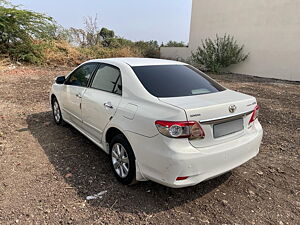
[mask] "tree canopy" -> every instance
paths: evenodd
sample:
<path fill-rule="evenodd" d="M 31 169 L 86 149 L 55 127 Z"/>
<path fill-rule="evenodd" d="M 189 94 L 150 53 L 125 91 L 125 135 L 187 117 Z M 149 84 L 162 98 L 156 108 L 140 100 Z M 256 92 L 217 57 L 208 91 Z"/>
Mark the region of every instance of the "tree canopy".
<path fill-rule="evenodd" d="M 27 52 L 33 53 L 33 40 L 38 39 L 40 40 L 53 38 L 55 36 L 56 26 L 54 21 L 52 18 L 45 15 L 27 10 L 23 10 L 6 2 L 6 1 L 1 0 L 0 9 L 0 53 L 5 54 L 9 53 L 17 59 L 21 56 L 18 53 L 22 52 L 23 56 Z"/>

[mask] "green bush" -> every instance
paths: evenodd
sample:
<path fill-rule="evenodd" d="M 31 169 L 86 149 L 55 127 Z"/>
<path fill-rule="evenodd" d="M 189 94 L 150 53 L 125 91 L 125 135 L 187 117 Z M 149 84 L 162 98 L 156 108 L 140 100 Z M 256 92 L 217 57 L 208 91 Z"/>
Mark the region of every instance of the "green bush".
<path fill-rule="evenodd" d="M 160 51 L 159 46 L 157 41 L 152 40 L 150 41 L 140 41 L 134 42 L 134 47 L 140 50 L 140 51 L 143 56 L 143 57 L 154 58 L 159 58 L 160 56 Z"/>
<path fill-rule="evenodd" d="M 162 47 L 186 47 L 186 44 L 185 43 L 181 41 L 182 42 L 173 41 L 169 40 L 171 41 L 167 42 L 167 44 L 162 44 Z"/>
<path fill-rule="evenodd" d="M 220 73 L 221 70 L 231 65 L 240 63 L 247 59 L 249 54 L 243 54 L 244 46 L 239 46 L 233 36 L 225 34 L 222 38 L 217 35 L 215 40 L 208 38 L 202 41 L 202 46 L 198 47 L 196 51 L 192 53 L 192 57 L 191 58 L 192 62 L 207 70 L 211 71 L 215 73 Z"/>

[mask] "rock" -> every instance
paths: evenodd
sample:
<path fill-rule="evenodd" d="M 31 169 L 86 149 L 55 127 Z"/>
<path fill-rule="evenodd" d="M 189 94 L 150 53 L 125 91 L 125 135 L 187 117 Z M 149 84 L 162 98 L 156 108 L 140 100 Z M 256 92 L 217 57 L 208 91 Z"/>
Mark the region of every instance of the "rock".
<path fill-rule="evenodd" d="M 50 126 L 51 124 L 51 122 L 44 122 L 43 125 L 46 126 Z"/>
<path fill-rule="evenodd" d="M 248 190 L 248 193 L 252 196 L 256 195 L 255 194 L 252 190 Z"/>
<path fill-rule="evenodd" d="M 226 200 L 222 200 L 222 202 L 223 206 L 227 206 L 228 205 L 228 201 Z"/>
<path fill-rule="evenodd" d="M 88 196 L 86 197 L 86 201 L 87 200 L 102 199 L 103 195 L 107 193 L 107 190 L 103 191 L 102 191 L 94 195 Z"/>
<path fill-rule="evenodd" d="M 276 171 L 272 168 L 271 168 L 268 170 L 272 173 L 274 173 Z"/>
<path fill-rule="evenodd" d="M 257 171 L 257 174 L 262 175 L 263 175 L 263 172 L 261 171 Z"/>
<path fill-rule="evenodd" d="M 65 178 L 69 178 L 73 176 L 72 173 L 69 173 L 65 175 Z"/>
<path fill-rule="evenodd" d="M 280 173 L 284 173 L 284 172 L 281 168 L 277 168 L 277 172 Z"/>

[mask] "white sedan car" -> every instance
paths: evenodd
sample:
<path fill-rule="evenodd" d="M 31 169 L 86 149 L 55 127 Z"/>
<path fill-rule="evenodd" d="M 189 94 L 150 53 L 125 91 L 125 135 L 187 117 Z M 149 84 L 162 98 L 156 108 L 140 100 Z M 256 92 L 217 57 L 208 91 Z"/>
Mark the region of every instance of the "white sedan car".
<path fill-rule="evenodd" d="M 227 89 L 222 86 L 200 71 L 187 64 L 175 61 L 139 58 L 114 58 L 88 61 L 79 66 L 66 77 L 57 77 L 51 91 L 50 97 L 55 123 L 60 124 L 67 122 L 73 126 L 107 153 L 110 157 L 111 168 L 117 179 L 124 184 L 130 184 L 136 181 L 151 180 L 167 186 L 176 188 L 194 185 L 227 172 L 243 164 L 258 154 L 263 132 L 261 125 L 257 119 L 259 107 L 255 98 L 251 96 Z"/>

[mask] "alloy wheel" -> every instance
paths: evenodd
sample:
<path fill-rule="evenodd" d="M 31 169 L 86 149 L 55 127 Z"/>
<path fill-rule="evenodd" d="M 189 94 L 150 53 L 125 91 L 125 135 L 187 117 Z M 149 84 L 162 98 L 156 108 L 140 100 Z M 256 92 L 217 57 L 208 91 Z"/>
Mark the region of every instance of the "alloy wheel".
<path fill-rule="evenodd" d="M 61 114 L 59 106 L 56 100 L 53 104 L 53 114 L 55 119 L 57 123 L 59 123 L 61 118 Z"/>
<path fill-rule="evenodd" d="M 111 154 L 112 159 L 113 167 L 115 171 L 119 177 L 123 178 L 127 177 L 127 176 L 129 172 L 129 165 L 130 167 L 129 161 L 128 154 L 126 150 L 123 146 L 123 145 L 119 143 L 115 143 L 113 146 Z"/>

